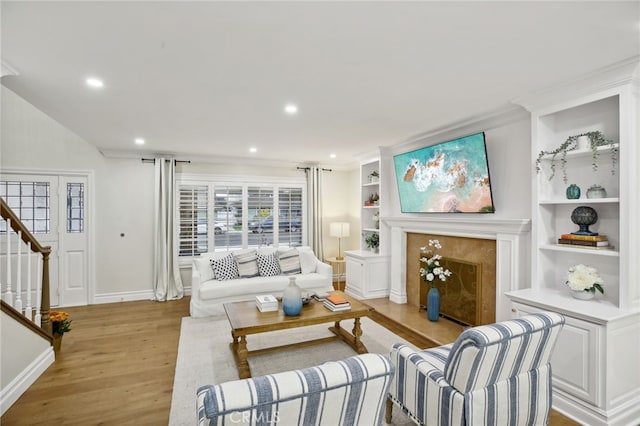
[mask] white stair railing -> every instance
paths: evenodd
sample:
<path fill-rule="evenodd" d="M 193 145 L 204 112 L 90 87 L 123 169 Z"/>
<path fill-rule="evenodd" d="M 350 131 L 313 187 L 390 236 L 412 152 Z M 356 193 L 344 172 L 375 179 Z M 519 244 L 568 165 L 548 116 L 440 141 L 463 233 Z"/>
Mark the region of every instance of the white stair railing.
<path fill-rule="evenodd" d="M 0 270 L 0 290 L 2 290 L 2 301 L 49 334 L 51 334 L 51 324 L 49 318 L 49 278 L 48 261 L 51 249 L 40 244 L 10 208 L 6 204 L 4 200 L 0 198 L 1 214 L 1 220 L 5 222 L 0 235 L 5 238 L 6 244 L 0 245 L 0 255 L 4 257 L 4 262 L 0 262 L 0 268 L 4 265 L 4 271 Z M 34 300 L 36 305 L 34 310 L 32 305 Z M 26 281 L 22 280 L 26 275 Z"/>

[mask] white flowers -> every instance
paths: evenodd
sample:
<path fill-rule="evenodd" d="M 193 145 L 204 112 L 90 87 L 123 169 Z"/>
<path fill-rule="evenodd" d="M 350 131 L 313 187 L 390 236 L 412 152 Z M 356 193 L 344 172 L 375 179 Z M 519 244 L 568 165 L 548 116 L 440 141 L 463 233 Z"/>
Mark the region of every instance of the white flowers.
<path fill-rule="evenodd" d="M 581 264 L 572 266 L 568 270 L 566 283 L 572 290 L 581 291 L 585 291 L 593 293 L 597 290 L 603 294 L 604 292 L 602 285 L 603 285 L 603 281 L 598 272 L 597 269 Z"/>
<path fill-rule="evenodd" d="M 433 247 L 437 250 L 443 248 L 438 240 L 429 240 L 428 247 L 421 247 L 421 254 L 423 254 L 419 261 L 426 266 L 420 267 L 420 275 L 428 282 L 432 282 L 438 279 L 444 282 L 452 273 L 447 269 L 440 265 L 440 261 L 443 257 L 438 254 L 433 252 L 429 247 Z"/>

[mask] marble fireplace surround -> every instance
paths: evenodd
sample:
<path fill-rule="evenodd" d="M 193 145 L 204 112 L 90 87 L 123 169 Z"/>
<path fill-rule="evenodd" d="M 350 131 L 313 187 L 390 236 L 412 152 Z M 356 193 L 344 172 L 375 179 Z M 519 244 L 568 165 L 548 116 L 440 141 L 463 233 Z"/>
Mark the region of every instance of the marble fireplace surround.
<path fill-rule="evenodd" d="M 407 304 L 406 268 L 407 262 L 407 233 L 441 235 L 496 240 L 496 297 L 495 312 L 496 322 L 511 318 L 510 300 L 503 294 L 510 291 L 529 287 L 530 276 L 529 271 L 529 247 L 531 224 L 530 219 L 500 219 L 488 218 L 484 215 L 459 214 L 452 217 L 410 216 L 380 218 L 389 231 L 388 250 L 390 261 L 390 300 L 395 303 Z"/>

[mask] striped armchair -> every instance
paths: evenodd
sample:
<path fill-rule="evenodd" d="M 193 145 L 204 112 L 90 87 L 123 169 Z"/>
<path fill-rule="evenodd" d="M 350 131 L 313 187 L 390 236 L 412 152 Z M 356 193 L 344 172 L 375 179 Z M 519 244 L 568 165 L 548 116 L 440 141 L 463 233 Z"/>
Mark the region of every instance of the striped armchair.
<path fill-rule="evenodd" d="M 393 367 L 386 356 L 378 354 L 363 354 L 342 360 L 325 363 L 319 366 L 302 369 L 201 387 L 197 393 L 197 412 L 200 426 L 209 425 L 324 425 L 330 426 L 349 425 L 381 425 L 383 418 L 384 404 L 394 372 Z"/>
<path fill-rule="evenodd" d="M 423 425 L 547 425 L 551 406 L 551 371 L 550 358 L 557 338 L 564 323 L 564 317 L 558 313 L 545 312 L 526 315 L 519 318 L 490 325 L 479 326 L 465 330 L 453 344 L 416 352 L 406 345 L 396 343 L 391 350 L 391 360 L 397 371 L 391 386 L 387 406 L 386 421 L 391 423 L 391 411 L 394 403 L 400 407 L 417 423 Z"/>

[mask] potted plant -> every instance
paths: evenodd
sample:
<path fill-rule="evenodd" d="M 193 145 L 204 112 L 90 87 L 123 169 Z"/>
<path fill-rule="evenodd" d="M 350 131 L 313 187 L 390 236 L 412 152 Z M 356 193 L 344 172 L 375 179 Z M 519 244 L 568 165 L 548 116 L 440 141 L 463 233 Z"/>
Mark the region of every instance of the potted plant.
<path fill-rule="evenodd" d="M 379 172 L 376 170 L 375 170 L 371 172 L 368 177 L 369 177 L 369 182 L 372 183 L 378 182 L 379 178 Z"/>
<path fill-rule="evenodd" d="M 599 153 L 598 148 L 609 145 L 612 159 L 612 174 L 615 174 L 615 169 L 617 158 L 617 149 L 613 141 L 605 138 L 601 131 L 592 131 L 568 137 L 560 146 L 553 150 L 549 151 L 540 151 L 536 163 L 536 172 L 539 173 L 541 169 L 541 162 L 544 156 L 551 156 L 551 161 L 550 165 L 551 173 L 549 181 L 555 176 L 556 170 L 556 159 L 559 154 L 560 158 L 564 184 L 568 182 L 566 171 L 566 155 L 568 151 L 575 150 L 578 146 L 578 139 L 588 139 L 587 146 L 591 149 L 592 155 L 592 167 L 595 172 L 598 168 L 598 159 Z"/>
<path fill-rule="evenodd" d="M 378 252 L 379 242 L 379 233 L 375 232 L 370 232 L 372 233 L 367 233 L 365 237 L 365 243 L 372 251 L 372 252 L 376 253 Z"/>
<path fill-rule="evenodd" d="M 54 350 L 56 353 L 60 351 L 62 338 L 63 334 L 71 331 L 71 324 L 72 320 L 69 319 L 69 315 L 67 312 L 59 311 L 50 311 L 49 316 L 52 327 L 52 333 L 54 340 L 53 342 Z"/>
<path fill-rule="evenodd" d="M 572 291 L 573 297 L 580 299 L 593 299 L 596 290 L 603 294 L 604 294 L 603 281 L 597 269 L 583 264 L 579 264 L 573 266 L 568 269 L 566 284 Z"/>

